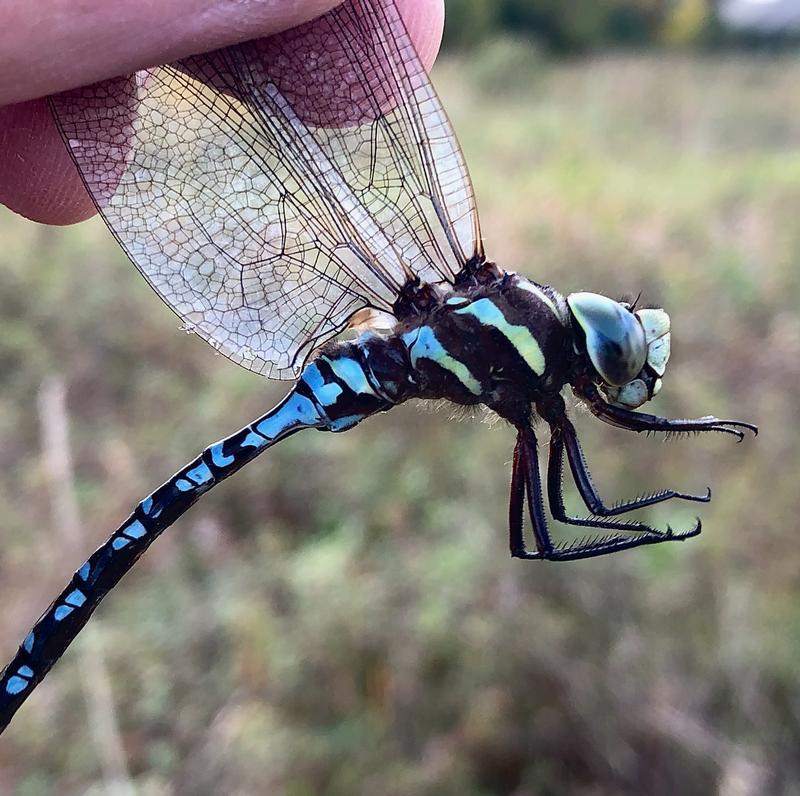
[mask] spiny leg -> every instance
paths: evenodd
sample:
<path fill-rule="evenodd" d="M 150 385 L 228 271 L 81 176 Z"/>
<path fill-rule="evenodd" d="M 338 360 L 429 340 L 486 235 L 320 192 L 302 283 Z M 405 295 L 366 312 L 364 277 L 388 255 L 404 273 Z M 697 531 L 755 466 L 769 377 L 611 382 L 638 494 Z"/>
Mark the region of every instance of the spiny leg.
<path fill-rule="evenodd" d="M 600 394 L 597 388 L 590 384 L 575 392 L 587 401 L 591 412 L 606 423 L 629 430 L 639 432 L 664 432 L 670 434 L 679 434 L 701 432 L 715 432 L 733 435 L 739 441 L 743 440 L 745 430 L 757 435 L 758 427 L 747 422 L 734 420 L 721 420 L 713 416 L 691 419 L 672 419 L 626 409 L 608 403 Z"/>
<path fill-rule="evenodd" d="M 572 516 L 567 513 L 564 501 L 563 490 L 563 463 L 564 441 L 558 429 L 554 429 L 551 438 L 547 477 L 547 489 L 550 506 L 554 519 L 569 525 L 607 530 L 612 530 L 636 533 L 648 533 L 655 534 L 660 532 L 655 529 L 639 521 L 614 521 L 596 516 L 582 517 Z M 586 487 L 586 483 L 574 478 L 575 482 L 583 499 L 590 511 L 592 510 L 589 504 L 592 495 L 599 500 L 596 491 L 591 494 L 584 494 L 582 487 Z"/>
<path fill-rule="evenodd" d="M 555 549 L 546 558 L 553 561 L 564 561 L 577 560 L 608 555 L 632 548 L 672 541 L 681 541 L 698 535 L 702 532 L 700 519 L 690 531 L 675 533 L 669 529 L 664 533 L 644 533 L 637 536 L 625 537 L 617 533 L 602 537 L 584 540 Z"/>
<path fill-rule="evenodd" d="M 690 531 L 676 534 L 670 529 L 663 533 L 642 533 L 635 537 L 622 536 L 618 533 L 603 537 L 588 539 L 563 547 L 554 547 L 548 529 L 542 496 L 541 483 L 536 452 L 536 440 L 533 430 L 528 427 L 519 429 L 512 473 L 512 492 L 510 504 L 511 527 L 510 531 L 512 556 L 528 560 L 545 560 L 559 561 L 574 560 L 604 555 L 635 547 L 669 541 L 679 541 L 699 534 L 701 530 L 700 520 Z M 522 531 L 522 509 L 521 504 L 523 496 L 527 497 L 527 504 L 537 546 L 536 553 L 525 549 Z"/>
<path fill-rule="evenodd" d="M 510 487 L 509 508 L 509 542 L 511 555 L 515 556 L 517 552 L 525 549 L 523 532 L 524 524 L 525 483 L 522 468 L 522 459 L 523 455 L 520 434 L 518 434 L 513 454 L 512 471 Z"/>
<path fill-rule="evenodd" d="M 562 518 L 556 509 L 563 510 L 563 496 L 560 488 L 563 465 L 563 451 L 566 449 L 570 469 L 575 484 L 584 503 L 591 514 L 597 517 L 611 517 L 616 516 L 673 499 L 707 503 L 711 498 L 710 488 L 704 495 L 685 494 L 674 490 L 662 490 L 608 507 L 603 502 L 594 484 L 574 426 L 567 418 L 563 416 L 558 423 L 551 425 L 551 435 L 550 457 L 548 473 L 548 491 L 551 507 L 557 519 L 570 523 L 577 518 Z M 630 530 L 635 530 L 637 525 L 639 530 L 653 530 L 640 523 L 635 523 Z"/>
<path fill-rule="evenodd" d="M 552 513 L 555 519 L 569 525 L 607 530 L 613 530 L 631 533 L 643 534 L 649 537 L 657 537 L 663 541 L 685 538 L 699 533 L 700 521 L 689 531 L 676 533 L 669 527 L 664 531 L 655 528 L 639 521 L 613 521 L 596 517 L 574 517 L 567 514 L 563 500 L 562 484 L 563 462 L 563 440 L 555 432 L 551 438 L 550 455 L 548 469 L 548 496 Z M 645 498 L 641 505 L 647 505 L 669 499 L 670 495 L 649 500 Z M 617 539 L 627 539 L 616 534 Z M 584 502 L 587 502 L 587 497 L 583 496 Z M 599 499 L 595 491 L 595 497 Z"/>
<path fill-rule="evenodd" d="M 538 493 L 540 499 L 532 501 L 530 495 L 532 480 L 528 473 L 531 467 L 523 429 L 519 429 L 515 446 L 512 469 L 511 490 L 509 505 L 509 536 L 511 556 L 528 559 L 546 559 L 553 550 L 553 544 L 550 538 L 539 486 L 537 491 L 535 482 L 539 480 L 538 469 L 534 458 L 535 473 L 533 478 L 534 494 Z M 537 552 L 529 552 L 526 548 L 524 538 L 524 507 L 527 494 L 529 510 Z"/>

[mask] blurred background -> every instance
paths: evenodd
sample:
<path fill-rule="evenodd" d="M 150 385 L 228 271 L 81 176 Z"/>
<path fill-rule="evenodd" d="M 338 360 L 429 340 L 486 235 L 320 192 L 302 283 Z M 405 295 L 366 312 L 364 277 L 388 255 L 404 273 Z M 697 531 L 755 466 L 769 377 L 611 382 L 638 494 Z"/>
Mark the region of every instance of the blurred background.
<path fill-rule="evenodd" d="M 697 438 L 667 443 L 608 428 L 579 411 L 573 412 L 597 483 L 608 501 L 667 486 L 687 491 L 715 488 L 700 538 L 578 563 L 538 564 L 511 560 L 507 553 L 506 506 L 513 432 L 499 424 L 451 421 L 448 411 L 406 405 L 340 436 L 307 432 L 289 439 L 209 495 L 160 539 L 103 605 L 87 629 L 19 713 L 0 744 L 0 791 L 21 794 L 115 793 L 356 794 L 411 796 L 461 794 L 799 794 L 800 773 L 800 598 L 798 392 L 800 369 L 800 57 L 800 3 L 694 0 L 447 0 L 448 28 L 434 77 L 462 142 L 477 190 L 487 250 L 497 262 L 565 291 L 637 292 L 668 309 L 673 320 L 673 354 L 664 390 L 651 408 L 666 415 L 737 417 L 761 424 L 759 439 Z M 0 596 L 0 656 L 5 661 L 70 574 L 142 498 L 203 447 L 263 413 L 286 389 L 241 370 L 188 334 L 127 262 L 98 220 L 67 229 L 39 227 L 0 208 Z M 669 504 L 641 513 L 651 524 L 690 524 L 697 506 Z"/>

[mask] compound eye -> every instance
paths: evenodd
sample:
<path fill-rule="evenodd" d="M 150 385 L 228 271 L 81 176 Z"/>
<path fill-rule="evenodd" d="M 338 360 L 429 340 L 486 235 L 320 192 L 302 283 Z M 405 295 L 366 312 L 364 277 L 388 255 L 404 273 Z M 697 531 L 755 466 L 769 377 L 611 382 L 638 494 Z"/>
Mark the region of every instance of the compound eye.
<path fill-rule="evenodd" d="M 639 374 L 646 362 L 647 350 L 644 331 L 638 318 L 620 303 L 599 294 L 580 292 L 567 296 L 567 302 L 574 318 L 584 332 L 587 355 L 605 383 L 614 386 L 625 385 Z"/>

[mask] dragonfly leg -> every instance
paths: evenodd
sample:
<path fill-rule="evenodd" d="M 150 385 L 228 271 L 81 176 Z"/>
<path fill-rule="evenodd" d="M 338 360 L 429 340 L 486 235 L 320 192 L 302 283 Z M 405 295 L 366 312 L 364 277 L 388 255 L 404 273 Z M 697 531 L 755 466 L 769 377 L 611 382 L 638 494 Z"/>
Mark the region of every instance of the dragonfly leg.
<path fill-rule="evenodd" d="M 549 559 L 555 548 L 550 537 L 542 496 L 541 483 L 536 452 L 537 443 L 533 430 L 529 427 L 519 427 L 512 466 L 511 494 L 509 505 L 509 533 L 511 556 L 529 560 L 538 560 Z M 524 508 L 526 498 L 537 551 L 529 551 L 526 547 L 524 537 Z"/>
<path fill-rule="evenodd" d="M 744 438 L 744 431 L 750 431 L 756 436 L 759 430 L 756 425 L 742 421 L 732 420 L 722 420 L 712 416 L 690 419 L 672 419 L 626 409 L 607 403 L 593 383 L 576 389 L 576 393 L 586 401 L 591 412 L 597 417 L 610 425 L 638 432 L 664 432 L 668 434 L 677 434 L 707 432 L 715 432 L 733 435 L 740 441 Z"/>
<path fill-rule="evenodd" d="M 637 532 L 637 536 L 628 536 L 618 532 L 583 539 L 561 546 L 555 546 L 550 535 L 544 507 L 534 431 L 529 427 L 522 427 L 518 431 L 513 463 L 509 509 L 510 545 L 512 556 L 528 560 L 566 561 L 600 556 L 640 546 L 670 541 L 678 541 L 698 535 L 701 530 L 700 520 L 688 531 L 675 532 L 670 528 L 662 532 L 658 532 L 640 523 L 617 523 L 589 518 L 585 521 L 571 523 L 604 530 Z M 563 441 L 555 443 L 557 456 L 555 463 L 548 472 L 548 487 L 555 480 L 558 485 L 556 500 L 550 495 L 556 519 L 561 519 L 559 513 L 566 517 L 560 490 L 563 465 Z M 531 551 L 526 548 L 523 533 L 523 508 L 526 499 L 537 550 Z"/>
<path fill-rule="evenodd" d="M 606 506 L 595 487 L 574 427 L 566 417 L 551 425 L 551 436 L 548 475 L 548 495 L 552 511 L 556 519 L 570 524 L 612 528 L 623 530 L 657 532 L 641 522 L 596 525 L 594 518 L 613 517 L 672 499 L 678 499 L 696 502 L 710 502 L 712 492 L 707 488 L 705 495 L 697 495 L 682 493 L 675 490 L 662 490 L 611 506 Z M 593 517 L 584 519 L 567 516 L 563 501 L 562 482 L 564 449 L 566 452 L 573 480 L 584 503 Z"/>

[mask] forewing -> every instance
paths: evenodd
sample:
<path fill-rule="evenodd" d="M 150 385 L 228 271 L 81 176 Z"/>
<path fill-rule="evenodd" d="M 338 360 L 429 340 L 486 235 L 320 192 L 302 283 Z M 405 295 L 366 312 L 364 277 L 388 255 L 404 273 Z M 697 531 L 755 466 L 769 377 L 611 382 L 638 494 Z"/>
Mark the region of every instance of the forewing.
<path fill-rule="evenodd" d="M 234 361 L 269 377 L 292 378 L 311 349 L 343 328 L 359 307 L 388 311 L 411 274 L 433 282 L 452 279 L 466 261 L 482 253 L 470 180 L 450 125 L 420 63 L 392 0 L 349 0 L 325 16 L 284 34 L 227 48 L 63 94 L 52 100 L 56 119 L 102 216 L 146 279 L 189 327 Z"/>

